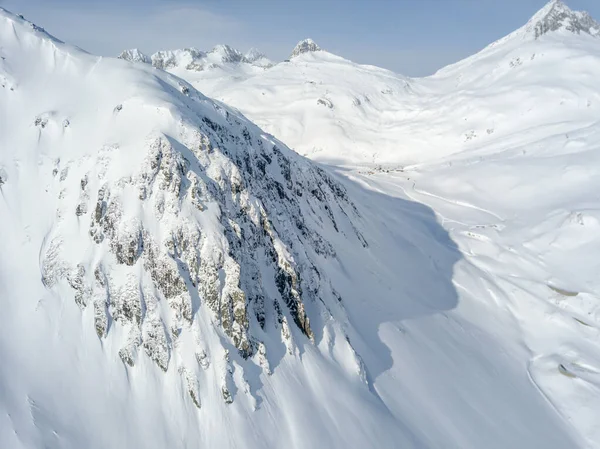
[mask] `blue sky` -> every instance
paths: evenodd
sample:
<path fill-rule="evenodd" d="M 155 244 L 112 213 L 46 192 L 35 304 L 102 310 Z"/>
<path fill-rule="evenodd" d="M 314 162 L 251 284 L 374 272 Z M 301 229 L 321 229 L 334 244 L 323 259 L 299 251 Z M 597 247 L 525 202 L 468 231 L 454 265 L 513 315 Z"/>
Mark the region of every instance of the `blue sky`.
<path fill-rule="evenodd" d="M 243 51 L 256 46 L 274 60 L 285 59 L 299 39 L 311 37 L 323 48 L 357 62 L 378 65 L 407 75 L 418 76 L 430 74 L 439 68 L 469 55 L 524 24 L 535 12 L 545 5 L 546 0 L 306 0 L 299 1 L 278 0 L 103 0 L 0 0 L 0 5 L 16 13 L 21 13 L 56 36 L 96 54 L 117 55 L 122 49 L 137 47 L 148 53 L 158 50 L 193 46 L 206 51 L 218 43 L 227 43 Z M 600 20 L 600 0 L 566 0 L 571 9 L 586 10 Z"/>

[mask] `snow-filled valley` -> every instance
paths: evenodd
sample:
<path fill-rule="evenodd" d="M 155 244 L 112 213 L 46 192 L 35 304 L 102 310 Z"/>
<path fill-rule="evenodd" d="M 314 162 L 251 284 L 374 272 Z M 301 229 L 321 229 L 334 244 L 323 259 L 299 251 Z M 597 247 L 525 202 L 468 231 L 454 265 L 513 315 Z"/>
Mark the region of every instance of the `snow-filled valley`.
<path fill-rule="evenodd" d="M 426 78 L 408 78 L 377 67 L 359 65 L 323 50 L 310 40 L 301 42 L 286 61 L 274 64 L 256 50 L 245 54 L 224 45 L 207 52 L 191 48 L 145 55 L 135 50 L 124 51 L 118 59 L 93 56 L 58 40 L 27 20 L 0 9 L 0 414 L 0 448 L 200 448 L 204 447 L 275 448 L 600 448 L 600 193 L 600 26 L 589 17 L 553 0 L 522 28 L 467 59 Z"/>

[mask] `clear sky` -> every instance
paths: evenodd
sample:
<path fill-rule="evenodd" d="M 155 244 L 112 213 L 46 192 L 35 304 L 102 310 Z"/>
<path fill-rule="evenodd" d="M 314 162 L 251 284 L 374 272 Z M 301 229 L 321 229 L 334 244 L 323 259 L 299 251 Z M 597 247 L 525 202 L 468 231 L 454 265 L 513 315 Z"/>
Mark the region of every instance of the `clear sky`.
<path fill-rule="evenodd" d="M 21 13 L 57 37 L 97 54 L 116 55 L 123 49 L 136 47 L 148 53 L 163 49 L 191 47 L 208 50 L 218 43 L 226 43 L 243 51 L 255 46 L 274 60 L 285 59 L 299 40 L 310 36 L 324 49 L 357 62 L 381 66 L 407 75 L 416 76 L 431 74 L 437 69 L 473 53 L 524 24 L 538 10 L 546 4 L 546 0 L 34 0 L 0 0 L 1 6 L 15 13 Z M 565 0 L 572 9 L 589 11 L 600 22 L 600 0 Z"/>

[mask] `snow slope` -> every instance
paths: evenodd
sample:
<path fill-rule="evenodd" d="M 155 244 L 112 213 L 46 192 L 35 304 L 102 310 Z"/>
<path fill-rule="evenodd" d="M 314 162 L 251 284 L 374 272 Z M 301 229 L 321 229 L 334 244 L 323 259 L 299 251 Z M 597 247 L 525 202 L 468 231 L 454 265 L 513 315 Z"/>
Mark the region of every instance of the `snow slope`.
<path fill-rule="evenodd" d="M 454 69 L 425 80 L 409 80 L 381 69 L 358 66 L 322 50 L 305 52 L 239 84 L 220 78 L 235 106 L 287 143 L 310 142 L 321 150 L 310 155 L 344 166 L 318 165 L 302 158 L 229 107 L 206 98 L 183 80 L 143 63 L 96 57 L 57 41 L 33 25 L 0 9 L 0 278 L 0 446 L 13 448 L 198 447 L 412 447 L 416 448 L 597 447 L 598 363 L 594 257 L 597 197 L 593 189 L 596 128 L 579 117 L 563 126 L 581 126 L 567 139 L 561 129 L 542 124 L 551 113 L 541 108 L 529 129 L 518 120 L 491 145 L 470 141 L 446 147 L 424 133 L 429 124 L 441 134 L 457 125 L 456 115 L 438 116 L 424 107 L 462 98 L 485 105 L 487 92 L 465 88 L 443 93 L 457 82 Z M 581 46 L 573 61 L 595 68 L 590 35 L 571 41 L 557 35 L 544 35 L 535 43 L 549 49 Z M 402 132 L 393 111 L 404 111 L 400 98 L 415 98 L 412 123 L 414 147 L 399 153 Z M 412 167 L 390 170 L 372 166 L 383 162 Z M 513 102 L 489 94 L 489 103 Z M 500 63 L 508 80 L 516 72 Z M 552 123 L 568 116 L 554 110 Z"/>
<path fill-rule="evenodd" d="M 465 320 L 498 343 L 500 353 L 509 355 L 513 369 L 547 402 L 550 409 L 578 439 L 566 447 L 600 447 L 597 417 L 600 406 L 599 295 L 598 266 L 600 199 L 597 193 L 600 128 L 598 121 L 600 65 L 599 25 L 587 14 L 571 10 L 561 1 L 551 1 L 522 27 L 474 56 L 445 68 L 429 78 L 411 79 L 374 67 L 358 65 L 322 50 L 302 53 L 260 75 L 211 92 L 211 84 L 194 81 L 195 86 L 232 105 L 299 152 L 327 164 L 343 177 L 372 191 L 430 206 L 463 257 L 454 267 L 452 280 L 457 288 L 458 304 L 449 315 L 463 326 Z M 423 373 L 412 381 L 411 388 L 420 381 L 430 386 L 434 380 Z M 480 356 L 494 365 L 497 354 L 490 350 Z M 454 356 L 463 341 L 445 350 Z M 466 389 L 467 402 L 473 400 L 473 390 Z M 510 447 L 529 447 L 513 440 Z M 439 348 L 439 341 L 424 348 Z M 415 358 L 422 364 L 424 355 L 420 353 Z M 515 344 L 520 350 L 505 350 Z M 475 447 L 468 440 L 463 447 Z"/>
<path fill-rule="evenodd" d="M 242 117 L 203 96 L 182 80 L 146 65 L 96 57 L 58 41 L 34 25 L 3 10 L 0 14 L 1 74 L 11 82 L 0 91 L 1 119 L 0 294 L 3 316 L 0 328 L 1 394 L 0 447 L 279 447 L 293 440 L 301 448 L 324 442 L 380 441 L 382 446 L 412 438 L 369 390 L 368 374 L 353 345 L 370 345 L 350 323 L 341 295 L 354 289 L 395 290 L 396 285 L 379 286 L 375 277 L 361 285 L 344 286 L 353 279 L 346 271 L 361 256 L 379 261 L 357 227 L 367 228 L 345 190 L 323 170 L 301 158 Z M 325 391 L 338 398 L 313 411 Z M 336 415 L 334 408 L 367 412 Z M 340 433 L 349 426 L 356 431 Z"/>

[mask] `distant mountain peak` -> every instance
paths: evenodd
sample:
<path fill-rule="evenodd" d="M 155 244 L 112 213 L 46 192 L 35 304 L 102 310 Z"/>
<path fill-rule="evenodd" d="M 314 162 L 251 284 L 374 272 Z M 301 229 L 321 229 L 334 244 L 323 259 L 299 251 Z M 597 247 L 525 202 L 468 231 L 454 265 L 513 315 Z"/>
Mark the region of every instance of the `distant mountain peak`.
<path fill-rule="evenodd" d="M 155 67 L 165 70 L 181 66 L 185 67 L 189 70 L 202 70 L 201 66 L 198 65 L 198 61 L 205 57 L 207 54 L 193 47 L 175 50 L 158 51 L 151 56 L 151 64 Z"/>
<path fill-rule="evenodd" d="M 228 45 L 224 44 L 219 44 L 214 47 L 209 53 L 216 54 L 220 56 L 222 62 L 244 62 L 244 57 L 241 52 Z"/>
<path fill-rule="evenodd" d="M 244 61 L 258 67 L 266 68 L 270 68 L 274 65 L 272 61 L 268 59 L 266 55 L 257 49 L 252 47 L 244 56 Z"/>
<path fill-rule="evenodd" d="M 299 42 L 294 49 L 290 57 L 291 58 L 297 57 L 301 54 L 311 52 L 321 51 L 322 50 L 312 39 L 308 38 Z"/>
<path fill-rule="evenodd" d="M 151 58 L 136 48 L 133 49 L 125 50 L 118 56 L 119 59 L 123 59 L 128 61 L 135 62 L 151 63 Z"/>
<path fill-rule="evenodd" d="M 274 64 L 263 53 L 253 48 L 245 55 L 238 50 L 228 45 L 220 44 L 208 52 L 201 51 L 193 47 L 173 50 L 165 50 L 159 51 L 149 56 L 137 49 L 124 50 L 117 58 L 135 62 L 141 62 L 150 64 L 158 68 L 166 70 L 173 69 L 178 67 L 193 71 L 201 71 L 219 66 L 224 63 L 229 64 L 238 64 L 242 63 L 251 64 L 257 67 L 264 68 L 270 68 Z"/>
<path fill-rule="evenodd" d="M 533 16 L 524 29 L 529 33 L 533 33 L 536 39 L 548 33 L 563 30 L 569 31 L 575 34 L 585 33 L 594 36 L 600 36 L 600 24 L 593 19 L 588 13 L 571 10 L 567 5 L 560 0 L 552 0 Z"/>
<path fill-rule="evenodd" d="M 254 62 L 260 59 L 265 58 L 266 58 L 266 55 L 261 52 L 257 49 L 255 48 L 251 48 L 244 56 L 246 60 L 250 62 Z"/>

